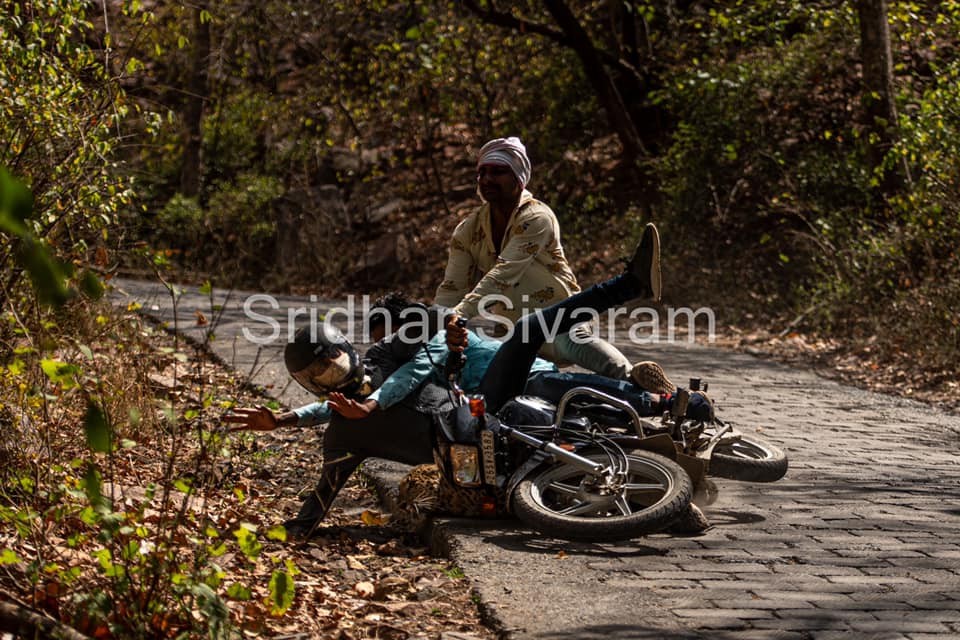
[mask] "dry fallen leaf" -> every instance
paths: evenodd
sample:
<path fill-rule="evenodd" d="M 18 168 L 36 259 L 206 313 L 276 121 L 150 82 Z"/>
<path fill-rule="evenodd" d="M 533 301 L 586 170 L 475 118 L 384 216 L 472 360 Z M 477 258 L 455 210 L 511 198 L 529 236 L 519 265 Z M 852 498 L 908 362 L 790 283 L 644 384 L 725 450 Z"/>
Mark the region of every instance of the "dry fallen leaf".
<path fill-rule="evenodd" d="M 375 592 L 375 587 L 371 582 L 365 581 L 361 581 L 354 585 L 354 591 L 359 595 L 364 598 L 368 598 L 372 597 Z"/>
<path fill-rule="evenodd" d="M 385 600 L 388 595 L 395 594 L 409 588 L 410 584 L 407 579 L 397 576 L 389 576 L 378 581 L 373 599 L 380 600 Z"/>
<path fill-rule="evenodd" d="M 375 512 L 368 510 L 364 510 L 360 517 L 363 523 L 369 526 L 381 526 L 386 524 L 386 518 Z"/>

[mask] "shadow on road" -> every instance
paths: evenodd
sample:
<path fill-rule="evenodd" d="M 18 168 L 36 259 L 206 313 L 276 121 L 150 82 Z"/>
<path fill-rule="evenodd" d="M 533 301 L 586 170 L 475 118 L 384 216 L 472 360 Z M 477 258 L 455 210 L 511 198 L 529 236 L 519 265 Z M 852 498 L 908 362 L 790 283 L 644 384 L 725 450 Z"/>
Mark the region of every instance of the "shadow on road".
<path fill-rule="evenodd" d="M 702 639 L 707 636 L 688 631 L 657 628 L 644 628 L 640 626 L 624 625 L 596 625 L 569 629 L 565 631 L 552 630 L 548 635 L 533 635 L 532 638 L 549 638 L 553 640 L 686 640 Z M 710 638 L 721 638 L 722 636 L 710 634 Z"/>
<path fill-rule="evenodd" d="M 601 543 L 578 542 L 550 537 L 532 530 L 523 528 L 519 521 L 509 519 L 495 520 L 456 518 L 441 518 L 435 522 L 434 537 L 448 540 L 455 536 L 465 536 L 483 543 L 493 545 L 505 551 L 527 553 L 546 557 L 559 554 L 570 556 L 592 558 L 622 558 L 666 555 L 667 551 L 650 546 L 642 545 L 639 539 L 628 540 L 617 543 Z M 434 550 L 441 555 L 446 555 L 450 550 L 442 546 Z M 434 545 L 439 542 L 435 538 Z"/>
<path fill-rule="evenodd" d="M 758 523 L 767 520 L 763 516 L 757 513 L 753 513 L 726 509 L 714 510 L 709 510 L 709 520 L 711 525 L 716 526 L 727 526 Z"/>
<path fill-rule="evenodd" d="M 617 545 L 574 542 L 552 538 L 545 538 L 541 534 L 521 532 L 505 532 L 500 534 L 490 535 L 483 538 L 484 542 L 495 545 L 505 550 L 535 553 L 539 554 L 560 553 L 570 556 L 609 558 L 639 557 L 666 554 L 665 550 L 642 545 L 637 545 L 636 541 L 626 541 Z"/>

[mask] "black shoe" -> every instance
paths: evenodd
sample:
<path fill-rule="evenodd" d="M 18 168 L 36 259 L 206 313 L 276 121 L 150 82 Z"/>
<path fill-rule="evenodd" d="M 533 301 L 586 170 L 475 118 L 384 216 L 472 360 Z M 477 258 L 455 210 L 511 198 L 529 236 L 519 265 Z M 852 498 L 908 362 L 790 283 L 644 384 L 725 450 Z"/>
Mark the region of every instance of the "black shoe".
<path fill-rule="evenodd" d="M 676 394 L 667 399 L 667 407 L 672 417 L 677 418 L 682 417 L 701 422 L 712 422 L 716 418 L 713 404 L 703 391 L 692 391 L 682 388 L 678 388 Z"/>
<path fill-rule="evenodd" d="M 306 496 L 296 516 L 283 523 L 288 539 L 307 539 L 313 535 L 328 511 L 328 506 L 332 501 L 336 494 L 335 486 L 328 477 L 322 477 L 312 492 Z"/>
<path fill-rule="evenodd" d="M 660 241 L 656 226 L 651 223 L 647 223 L 640 241 L 631 260 L 627 264 L 626 271 L 638 279 L 644 291 L 644 296 L 656 302 L 660 302 L 661 296 Z"/>

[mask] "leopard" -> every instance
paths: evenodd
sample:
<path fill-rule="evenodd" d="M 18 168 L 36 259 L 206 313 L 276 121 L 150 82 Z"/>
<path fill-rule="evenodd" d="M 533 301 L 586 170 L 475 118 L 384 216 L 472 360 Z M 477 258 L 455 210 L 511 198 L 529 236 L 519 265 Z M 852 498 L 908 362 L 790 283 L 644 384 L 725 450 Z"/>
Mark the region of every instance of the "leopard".
<path fill-rule="evenodd" d="M 440 471 L 436 464 L 423 464 L 413 467 L 399 483 L 396 504 L 391 520 L 392 524 L 405 531 L 413 533 L 421 532 L 425 529 L 428 519 L 439 510 L 439 495 Z"/>
<path fill-rule="evenodd" d="M 412 468 L 399 484 L 397 495 L 397 505 L 391 521 L 395 525 L 403 530 L 414 533 L 421 533 L 425 530 L 430 518 L 439 515 L 445 515 L 461 517 L 487 517 L 491 515 L 484 505 L 488 495 L 485 489 L 458 486 L 450 481 L 437 462 L 430 464 L 422 464 Z M 503 515 L 502 502 L 498 494 L 496 501 L 495 515 Z"/>

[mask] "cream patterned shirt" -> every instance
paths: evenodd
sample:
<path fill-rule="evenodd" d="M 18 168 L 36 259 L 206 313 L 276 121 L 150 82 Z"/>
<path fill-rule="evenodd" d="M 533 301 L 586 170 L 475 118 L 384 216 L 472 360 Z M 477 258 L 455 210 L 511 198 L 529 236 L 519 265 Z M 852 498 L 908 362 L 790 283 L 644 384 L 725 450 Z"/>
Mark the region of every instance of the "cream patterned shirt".
<path fill-rule="evenodd" d="M 482 313 L 500 315 L 514 322 L 527 312 L 558 302 L 581 290 L 566 259 L 561 245 L 559 225 L 554 213 L 547 205 L 535 199 L 530 192 L 523 190 L 519 205 L 508 222 L 501 245 L 501 252 L 497 256 L 492 239 L 490 207 L 486 203 L 466 217 L 454 230 L 444 277 L 436 293 L 436 304 L 453 308 L 460 315 L 470 318 Z M 484 297 L 493 294 L 505 297 L 509 301 L 495 304 L 480 304 Z"/>

